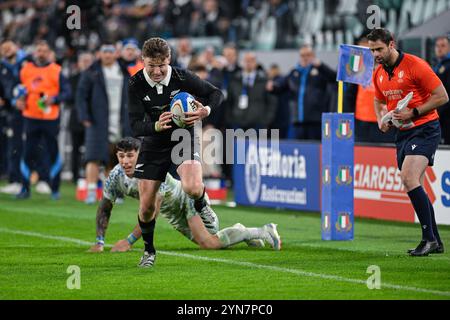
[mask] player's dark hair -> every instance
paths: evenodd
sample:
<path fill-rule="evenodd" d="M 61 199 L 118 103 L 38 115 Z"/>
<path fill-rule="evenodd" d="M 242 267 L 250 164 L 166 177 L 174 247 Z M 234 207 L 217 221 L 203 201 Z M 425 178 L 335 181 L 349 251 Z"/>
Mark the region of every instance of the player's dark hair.
<path fill-rule="evenodd" d="M 367 38 L 370 42 L 371 41 L 375 42 L 379 40 L 386 44 L 387 45 L 389 45 L 391 41 L 394 41 L 394 38 L 392 34 L 389 30 L 381 28 L 375 28 L 377 29 L 373 29 L 367 36 Z"/>
<path fill-rule="evenodd" d="M 224 49 L 232 49 L 236 51 L 236 53 L 238 52 L 238 48 L 236 44 L 232 42 L 229 42 L 225 44 L 223 48 Z"/>
<path fill-rule="evenodd" d="M 124 137 L 126 138 L 122 138 L 117 144 L 116 147 L 116 151 L 128 152 L 129 151 L 138 151 L 141 145 L 140 140 L 137 139 L 132 137 Z"/>
<path fill-rule="evenodd" d="M 155 37 L 156 38 L 151 38 L 145 41 L 145 42 L 142 49 L 142 54 L 144 58 L 147 57 L 147 58 L 158 59 L 164 59 L 170 57 L 171 51 L 169 44 L 165 40 L 161 38 Z"/>
<path fill-rule="evenodd" d="M 42 46 L 47 46 L 49 49 L 50 47 L 49 43 L 45 40 L 37 40 L 35 43 L 35 47 Z"/>
<path fill-rule="evenodd" d="M 204 64 L 198 63 L 196 63 L 189 67 L 190 70 L 195 73 L 200 72 L 206 72 L 208 71 L 206 66 Z"/>

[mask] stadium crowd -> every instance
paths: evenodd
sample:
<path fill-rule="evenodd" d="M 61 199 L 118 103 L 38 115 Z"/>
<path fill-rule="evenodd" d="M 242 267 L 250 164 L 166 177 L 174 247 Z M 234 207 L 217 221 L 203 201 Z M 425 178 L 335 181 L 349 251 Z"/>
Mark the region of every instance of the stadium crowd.
<path fill-rule="evenodd" d="M 51 194 L 54 199 L 59 199 L 59 182 L 62 165 L 57 144 L 61 106 L 70 109 L 69 127 L 72 145 L 71 168 L 74 183 L 83 174 L 89 186 L 94 187 L 99 179 L 101 165 L 106 166 L 106 172 L 116 164 L 112 146 L 125 136 L 131 134 L 126 106 L 128 78 L 143 67 L 140 57 L 140 47 L 145 39 L 154 36 L 178 39 L 173 50 L 172 65 L 189 69 L 222 90 L 226 98 L 219 112 L 213 113 L 203 124 L 204 128 L 279 129 L 281 139 L 321 140 L 321 113 L 334 110 L 336 95 L 335 66 L 328 66 L 317 58 L 313 47 L 306 45 L 300 46 L 298 64 L 287 74 L 281 74 L 279 66 L 275 64 L 265 69 L 252 51 L 239 52 L 243 44 L 252 39 L 252 22 L 274 17 L 278 48 L 294 47 L 293 39 L 297 31 L 290 8 L 296 1 L 269 0 L 226 1 L 216 0 L 152 0 L 148 1 L 114 0 L 66 1 L 38 0 L 33 1 L 0 1 L 0 33 L 3 37 L 0 48 L 0 178 L 8 180 L 8 185 L 1 188 L 0 192 L 18 194 L 20 199 L 29 197 L 29 185 L 32 171 L 37 171 L 41 184 L 38 191 Z M 380 134 L 373 109 L 374 87 L 365 88 L 351 85 L 345 88 L 345 112 L 355 112 L 356 124 L 356 141 L 361 142 L 394 142 L 394 136 Z M 436 39 L 435 53 L 437 58 L 434 69 L 450 93 L 450 49 L 448 37 Z M 72 4 L 80 5 L 83 29 L 70 31 L 66 26 L 66 7 Z M 210 37 L 219 36 L 225 44 L 222 48 L 207 46 L 198 50 L 193 48 L 191 39 L 195 37 Z M 450 144 L 450 105 L 440 107 L 443 143 Z M 231 178 L 230 167 L 209 166 L 204 170 L 208 176 Z M 19 83 L 26 89 L 51 93 L 20 99 Z M 25 104 L 38 105 L 48 111 L 30 113 L 25 111 Z M 31 73 L 40 74 L 44 81 L 28 83 Z M 358 44 L 366 46 L 366 39 L 362 37 Z"/>

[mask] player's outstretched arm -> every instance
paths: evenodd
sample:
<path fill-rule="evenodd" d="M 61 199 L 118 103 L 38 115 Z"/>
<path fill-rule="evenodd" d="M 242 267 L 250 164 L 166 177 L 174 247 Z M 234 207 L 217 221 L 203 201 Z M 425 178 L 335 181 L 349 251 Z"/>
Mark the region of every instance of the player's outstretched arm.
<path fill-rule="evenodd" d="M 113 247 L 110 252 L 125 252 L 130 250 L 133 245 L 137 240 L 141 238 L 142 233 L 139 224 L 138 225 L 137 223 L 132 232 L 126 239 L 119 240 Z"/>
<path fill-rule="evenodd" d="M 109 222 L 110 217 L 113 206 L 113 203 L 109 199 L 103 198 L 100 203 L 97 210 L 96 221 L 96 239 L 97 241 L 95 245 L 91 247 L 90 252 L 102 252 L 104 245 L 104 239 Z"/>

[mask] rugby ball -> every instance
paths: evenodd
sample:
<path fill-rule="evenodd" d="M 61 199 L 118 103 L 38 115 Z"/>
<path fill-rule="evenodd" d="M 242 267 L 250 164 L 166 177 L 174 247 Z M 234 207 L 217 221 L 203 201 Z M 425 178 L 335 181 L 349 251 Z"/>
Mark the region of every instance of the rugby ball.
<path fill-rule="evenodd" d="M 197 108 L 194 102 L 195 98 L 190 94 L 186 92 L 180 92 L 175 95 L 170 104 L 170 111 L 173 115 L 173 121 L 178 127 L 183 128 L 189 127 L 184 123 L 185 112 L 193 112 L 197 110 Z"/>

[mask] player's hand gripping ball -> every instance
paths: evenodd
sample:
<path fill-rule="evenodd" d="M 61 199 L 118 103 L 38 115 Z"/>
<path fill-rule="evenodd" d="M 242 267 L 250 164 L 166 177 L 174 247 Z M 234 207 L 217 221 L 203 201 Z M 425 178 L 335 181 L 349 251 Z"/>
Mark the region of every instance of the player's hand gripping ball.
<path fill-rule="evenodd" d="M 175 95 L 170 104 L 170 111 L 173 115 L 173 121 L 178 127 L 183 128 L 189 127 L 184 121 L 186 112 L 194 112 L 198 109 L 195 103 L 195 98 L 190 94 L 186 92 L 180 92 Z"/>

